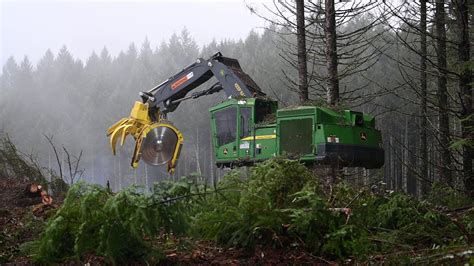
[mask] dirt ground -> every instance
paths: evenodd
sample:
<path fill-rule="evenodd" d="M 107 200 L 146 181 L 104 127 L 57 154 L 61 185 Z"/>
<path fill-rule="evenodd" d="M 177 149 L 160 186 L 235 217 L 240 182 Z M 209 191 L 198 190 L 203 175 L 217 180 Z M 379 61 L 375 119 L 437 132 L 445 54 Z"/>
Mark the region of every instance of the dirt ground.
<path fill-rule="evenodd" d="M 301 249 L 292 249 L 265 247 L 259 246 L 251 250 L 242 248 L 238 249 L 234 248 L 225 249 L 215 245 L 212 241 L 194 241 L 192 249 L 183 251 L 169 250 L 165 250 L 166 257 L 165 264 L 170 265 L 176 264 L 185 265 L 295 265 L 335 265 L 336 263 L 313 255 Z"/>
<path fill-rule="evenodd" d="M 36 239 L 43 229 L 46 218 L 53 212 L 57 205 L 45 207 L 41 202 L 41 197 L 34 197 L 25 194 L 25 189 L 28 184 L 28 182 L 14 178 L 10 178 L 0 177 L 0 264 L 12 264 L 16 265 L 27 264 L 31 264 L 26 256 L 22 254 L 21 250 L 23 244 Z"/>

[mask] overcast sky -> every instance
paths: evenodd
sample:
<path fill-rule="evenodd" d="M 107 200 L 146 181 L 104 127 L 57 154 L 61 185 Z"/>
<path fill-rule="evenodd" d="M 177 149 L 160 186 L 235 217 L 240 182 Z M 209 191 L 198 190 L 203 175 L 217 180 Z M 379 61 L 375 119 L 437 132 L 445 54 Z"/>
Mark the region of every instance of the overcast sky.
<path fill-rule="evenodd" d="M 21 1 L 0 0 L 0 26 L 1 30 L 0 39 L 0 62 L 2 66 L 10 56 L 14 56 L 17 61 L 21 61 L 26 54 L 34 63 L 44 55 L 45 51 L 49 48 L 56 54 L 62 46 L 66 45 L 74 57 L 85 60 L 93 50 L 99 52 L 105 45 L 113 55 L 117 55 L 120 50 L 126 50 L 132 41 L 139 46 L 147 36 L 153 47 L 166 40 L 175 32 L 179 33 L 185 26 L 200 46 L 211 41 L 214 37 L 216 40 L 245 38 L 252 29 L 259 31 L 265 24 L 263 20 L 252 14 L 247 8 L 243 0 L 167 1 L 160 0 L 150 1 L 124 1 L 120 0 L 108 1 L 104 0 L 98 1 L 69 1 L 35 0 Z M 271 4 L 271 0 L 263 1 L 247 1 L 247 3 L 257 8 L 262 13 L 265 9 L 261 2 Z"/>

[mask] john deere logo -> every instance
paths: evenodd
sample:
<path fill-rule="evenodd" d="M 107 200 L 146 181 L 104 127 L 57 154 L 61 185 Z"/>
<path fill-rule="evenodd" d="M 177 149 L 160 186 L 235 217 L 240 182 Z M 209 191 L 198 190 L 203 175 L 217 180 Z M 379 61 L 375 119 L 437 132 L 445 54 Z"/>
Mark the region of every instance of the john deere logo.
<path fill-rule="evenodd" d="M 360 132 L 360 139 L 365 142 L 367 139 L 367 134 L 364 132 Z"/>
<path fill-rule="evenodd" d="M 227 155 L 228 151 L 228 149 L 226 148 L 223 149 L 223 154 L 226 155 Z"/>

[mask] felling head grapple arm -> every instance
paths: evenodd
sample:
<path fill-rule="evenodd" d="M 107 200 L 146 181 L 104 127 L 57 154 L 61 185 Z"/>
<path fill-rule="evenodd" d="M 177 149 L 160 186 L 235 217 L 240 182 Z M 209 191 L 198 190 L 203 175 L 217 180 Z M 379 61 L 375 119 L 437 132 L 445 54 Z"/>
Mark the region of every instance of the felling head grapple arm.
<path fill-rule="evenodd" d="M 162 114 L 174 111 L 182 100 L 191 98 L 195 98 L 222 90 L 229 96 L 234 97 L 252 97 L 265 95 L 251 77 L 246 74 L 241 68 L 239 62 L 235 59 L 225 57 L 219 52 L 205 60 L 200 58 L 194 63 L 190 65 L 147 92 L 141 92 L 140 95 L 144 103 L 149 103 L 151 115 L 157 110 Z M 186 97 L 188 93 L 213 77 L 217 78 L 218 82 L 208 90 L 196 93 Z"/>
<path fill-rule="evenodd" d="M 132 167 L 137 167 L 141 156 L 148 163 L 154 165 L 168 164 L 168 171 L 173 172 L 177 162 L 183 141 L 182 135 L 170 122 L 166 121 L 166 114 L 175 110 L 181 102 L 187 99 L 196 98 L 223 90 L 230 97 L 241 97 L 245 98 L 265 95 L 254 81 L 241 68 L 237 60 L 225 57 L 219 52 L 206 60 L 201 58 L 181 71 L 147 92 L 140 92 L 142 102 L 136 102 L 129 118 L 124 118 L 109 128 L 107 133 L 110 137 L 110 142 L 113 153 L 115 154 L 115 146 L 120 135 L 122 146 L 127 135 L 131 134 L 135 139 L 136 143 L 132 159 Z M 188 93 L 213 77 L 217 78 L 218 82 L 205 91 L 195 92 L 190 95 Z"/>

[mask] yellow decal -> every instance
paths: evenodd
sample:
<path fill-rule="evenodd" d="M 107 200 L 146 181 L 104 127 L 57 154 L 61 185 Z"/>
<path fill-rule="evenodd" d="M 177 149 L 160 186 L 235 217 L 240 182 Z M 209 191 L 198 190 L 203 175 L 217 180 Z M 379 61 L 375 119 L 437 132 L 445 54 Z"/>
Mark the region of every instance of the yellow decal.
<path fill-rule="evenodd" d="M 236 89 L 240 94 L 241 96 L 245 97 L 245 95 L 240 86 L 238 83 L 234 83 L 236 84 L 234 85 Z"/>
<path fill-rule="evenodd" d="M 365 142 L 367 139 L 367 134 L 364 132 L 360 132 L 360 139 Z"/>
<path fill-rule="evenodd" d="M 276 138 L 276 134 L 272 134 L 274 135 L 265 135 L 255 136 L 255 139 L 256 140 L 274 139 Z M 247 137 L 240 140 L 245 141 L 253 140 L 254 138 L 253 136 L 249 136 L 251 137 Z"/>

